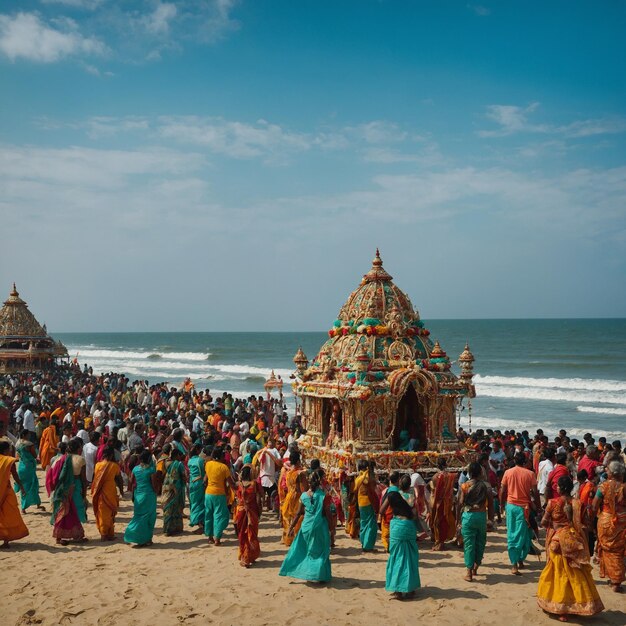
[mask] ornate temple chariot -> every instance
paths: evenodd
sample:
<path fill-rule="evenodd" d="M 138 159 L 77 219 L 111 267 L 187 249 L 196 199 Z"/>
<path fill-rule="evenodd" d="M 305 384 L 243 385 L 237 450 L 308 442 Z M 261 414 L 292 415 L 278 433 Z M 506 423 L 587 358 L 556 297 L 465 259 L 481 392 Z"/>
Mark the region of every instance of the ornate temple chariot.
<path fill-rule="evenodd" d="M 28 372 L 49 369 L 59 363 L 68 361 L 68 351 L 61 342 L 56 342 L 47 332 L 46 326 L 41 326 L 29 309 L 25 301 L 20 298 L 14 283 L 13 289 L 0 312 L 0 373 L 9 373 Z"/>
<path fill-rule="evenodd" d="M 385 270 L 377 249 L 372 267 L 341 309 L 329 333 L 329 337 L 311 363 L 300 348 L 293 359 L 297 369 L 294 391 L 301 405 L 302 422 L 308 433 L 302 445 L 308 455 L 318 457 L 327 468 L 354 470 L 357 460 L 364 458 L 375 460 L 380 469 L 432 469 L 441 455 L 448 456 L 449 465 L 458 467 L 467 464 L 469 454 L 462 449 L 455 436 L 457 410 L 462 399 L 476 396 L 472 380 L 474 359 L 467 345 L 459 358 L 460 377 L 452 373 L 450 360 L 437 341 L 433 343 L 427 330 L 406 294 L 399 289 Z"/>

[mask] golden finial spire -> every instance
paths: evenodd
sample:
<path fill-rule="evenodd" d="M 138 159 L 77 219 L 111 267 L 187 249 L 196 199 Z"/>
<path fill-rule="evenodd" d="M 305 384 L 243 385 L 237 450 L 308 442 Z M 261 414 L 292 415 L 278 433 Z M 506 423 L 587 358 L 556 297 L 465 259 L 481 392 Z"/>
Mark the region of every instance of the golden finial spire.
<path fill-rule="evenodd" d="M 377 247 L 375 257 L 372 263 L 372 267 L 368 273 L 364 277 L 365 282 L 369 282 L 377 280 L 387 281 L 393 278 L 384 270 L 383 265 L 382 259 L 381 259 L 379 250 Z"/>
<path fill-rule="evenodd" d="M 19 295 L 19 293 L 17 291 L 15 282 L 13 282 L 13 288 L 11 293 L 9 294 L 14 297 L 20 296 Z"/>

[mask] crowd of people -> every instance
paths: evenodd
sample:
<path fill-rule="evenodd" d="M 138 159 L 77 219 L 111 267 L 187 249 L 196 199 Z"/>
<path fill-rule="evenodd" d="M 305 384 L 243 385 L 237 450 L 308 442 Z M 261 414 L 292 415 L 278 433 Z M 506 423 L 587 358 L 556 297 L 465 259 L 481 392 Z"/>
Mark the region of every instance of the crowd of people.
<path fill-rule="evenodd" d="M 304 459 L 297 441 L 305 433 L 297 415 L 287 417 L 282 400 L 251 396 L 240 400 L 227 393 L 215 397 L 186 381 L 181 387 L 130 380 L 122 374 L 95 375 L 87 366 L 0 378 L 0 539 L 4 548 L 29 534 L 21 515 L 33 506 L 43 510 L 37 467 L 41 467 L 51 504 L 52 535 L 59 545 L 83 541 L 90 506 L 102 542 L 114 541 L 120 500 L 130 493 L 134 511 L 122 539 L 138 549 L 151 546 L 160 505 L 164 535 L 179 536 L 187 526 L 217 547 L 232 522 L 239 541 L 238 560 L 243 567 L 249 567 L 260 557 L 259 522 L 264 512 L 276 517 L 287 552 L 279 574 L 322 584 L 331 580 L 331 554 L 339 526 L 366 552 L 374 551 L 379 538 L 388 555 L 385 588 L 397 599 L 411 597 L 420 586 L 419 546 L 431 541 L 433 551 L 462 546 L 468 583 L 479 575 L 489 532 L 506 519 L 507 549 L 513 575 L 520 576 L 529 554 L 539 554 L 540 528 L 545 529 L 546 564 L 539 581 L 537 596 L 540 608 L 565 620 L 568 614 L 592 615 L 604 609 L 591 572 L 594 560 L 614 591 L 620 592 L 625 579 L 626 515 L 625 459 L 620 441 L 595 440 L 590 432 L 579 442 L 562 430 L 551 442 L 540 429 L 533 437 L 527 432 L 479 430 L 469 435 L 460 429 L 456 437 L 475 459 L 461 471 L 448 468 L 443 454 L 432 477 L 415 472 L 382 472 L 373 461 L 360 460 L 355 472 L 325 472 L 318 459 Z"/>

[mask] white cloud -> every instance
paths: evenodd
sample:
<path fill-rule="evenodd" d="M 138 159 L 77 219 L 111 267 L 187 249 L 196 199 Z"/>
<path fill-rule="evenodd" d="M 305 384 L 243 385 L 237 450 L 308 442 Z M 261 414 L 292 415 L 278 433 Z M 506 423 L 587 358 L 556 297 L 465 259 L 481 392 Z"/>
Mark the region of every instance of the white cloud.
<path fill-rule="evenodd" d="M 55 28 L 43 22 L 37 13 L 18 13 L 13 16 L 5 15 L 0 15 L 0 52 L 6 56 L 12 61 L 22 59 L 35 62 L 52 63 L 69 56 L 96 55 L 104 54 L 106 48 L 102 42 L 96 39 L 82 36 L 78 31 L 74 22 L 68 19 L 58 23 L 59 28 Z"/>
<path fill-rule="evenodd" d="M 73 8 L 88 10 L 94 10 L 107 0 L 41 0 L 43 4 L 52 5 L 60 5 L 68 7 Z"/>
<path fill-rule="evenodd" d="M 0 179 L 7 181 L 35 182 L 39 184 L 69 186 L 77 188 L 90 188 L 94 190 L 110 190 L 128 185 L 135 176 L 151 175 L 156 176 L 180 176 L 190 171 L 198 171 L 204 163 L 204 158 L 196 153 L 186 153 L 160 148 L 137 150 L 102 150 L 74 146 L 63 149 L 5 145 L 0 147 Z"/>
<path fill-rule="evenodd" d="M 226 120 L 219 118 L 205 118 L 186 116 L 182 117 L 162 117 L 158 119 L 157 132 L 161 137 L 174 140 L 178 142 L 203 146 L 216 154 L 224 154 L 233 158 L 244 159 L 256 157 L 264 157 L 274 160 L 284 161 L 288 154 L 305 151 L 311 147 L 313 141 L 309 135 L 287 131 L 278 125 L 261 120 L 254 124 Z"/>
<path fill-rule="evenodd" d="M 529 124 L 527 116 L 538 108 L 539 103 L 535 102 L 525 107 L 521 107 L 513 105 L 491 105 L 487 106 L 487 110 L 486 117 L 496 123 L 499 127 L 497 130 L 479 131 L 480 136 L 487 137 L 504 136 L 523 131 L 528 132 L 544 132 L 545 127 L 541 127 Z"/>
<path fill-rule="evenodd" d="M 355 127 L 346 127 L 345 132 L 350 133 L 370 144 L 394 143 L 404 141 L 407 137 L 407 133 L 400 128 L 398 124 L 392 122 L 381 120 L 376 120 L 359 125 Z"/>
<path fill-rule="evenodd" d="M 529 119 L 530 114 L 537 110 L 539 106 L 539 102 L 534 102 L 525 107 L 521 107 L 513 105 L 487 105 L 486 117 L 496 123 L 498 127 L 494 130 L 480 130 L 477 134 L 482 137 L 500 137 L 507 136 L 517 133 L 529 133 L 561 135 L 568 138 L 579 138 L 597 135 L 622 133 L 626 131 L 626 118 L 620 117 L 613 117 L 579 120 L 565 125 L 543 124 L 532 123 Z"/>
<path fill-rule="evenodd" d="M 175 4 L 171 3 L 165 3 L 157 2 L 153 12 L 143 17 L 146 30 L 150 33 L 155 35 L 166 34 L 170 31 L 170 22 L 174 19 L 177 14 L 177 8 Z"/>

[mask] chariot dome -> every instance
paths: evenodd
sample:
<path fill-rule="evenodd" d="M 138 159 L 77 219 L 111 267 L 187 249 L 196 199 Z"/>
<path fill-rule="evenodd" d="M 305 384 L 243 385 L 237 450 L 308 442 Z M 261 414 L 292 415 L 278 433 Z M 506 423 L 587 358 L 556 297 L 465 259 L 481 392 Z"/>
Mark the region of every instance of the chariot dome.
<path fill-rule="evenodd" d="M 468 346 L 459 359 L 461 373 L 458 377 L 452 372 L 450 359 L 437 341 L 433 341 L 407 295 L 394 284 L 391 276 L 384 268 L 378 249 L 371 268 L 363 277 L 359 286 L 348 298 L 328 333 L 329 337 L 310 364 L 300 349 L 294 359 L 297 369 L 295 392 L 301 403 L 302 419 L 312 445 L 331 449 L 377 451 L 410 451 L 415 452 L 439 449 L 455 441 L 456 409 L 461 398 L 475 396 L 472 380 L 473 357 Z"/>
<path fill-rule="evenodd" d="M 60 342 L 56 342 L 48 334 L 45 326 L 40 325 L 28 307 L 25 301 L 21 299 L 14 283 L 13 289 L 0 312 L 0 373 L 26 372 L 47 369 L 53 366 L 60 360 L 66 360 L 68 356 L 67 348 Z"/>

